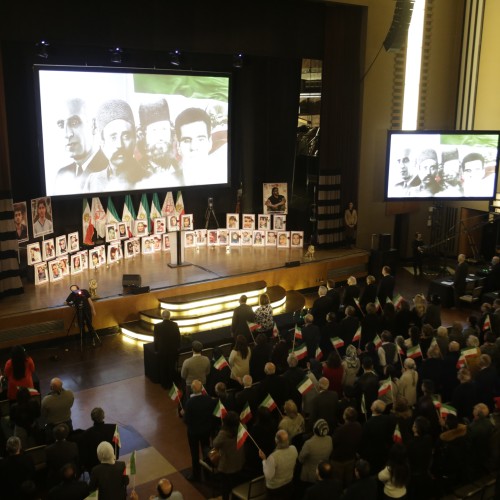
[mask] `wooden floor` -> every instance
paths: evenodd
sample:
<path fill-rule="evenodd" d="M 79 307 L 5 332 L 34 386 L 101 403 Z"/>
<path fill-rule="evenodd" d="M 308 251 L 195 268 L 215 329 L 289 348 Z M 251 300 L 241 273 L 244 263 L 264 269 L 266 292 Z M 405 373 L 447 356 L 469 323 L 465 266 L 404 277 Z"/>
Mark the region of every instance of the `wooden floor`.
<path fill-rule="evenodd" d="M 159 477 L 168 476 L 187 499 L 194 500 L 211 497 L 213 492 L 203 485 L 195 486 L 184 478 L 189 474 L 190 458 L 185 427 L 176 414 L 176 406 L 168 397 L 166 391 L 143 376 L 142 346 L 135 342 L 126 342 L 119 334 L 103 336 L 103 346 L 79 352 L 77 344 L 69 338 L 56 343 L 51 347 L 40 348 L 35 344 L 28 347 L 29 354 L 33 357 L 44 395 L 48 390 L 50 379 L 55 376 L 61 377 L 65 386 L 75 392 L 75 404 L 73 410 L 73 420 L 75 428 L 86 428 L 91 425 L 90 412 L 94 406 L 102 406 L 106 413 L 106 422 L 119 422 L 122 441 L 122 456 L 127 460 L 128 454 L 134 449 L 138 450 L 136 488 L 141 498 L 149 498 Z M 408 299 L 420 292 L 425 293 L 428 287 L 428 279 L 416 278 L 403 269 L 396 276 L 397 291 Z M 471 310 L 443 310 L 444 325 L 456 320 L 464 321 Z M 2 367 L 8 357 L 8 351 L 3 349 L 0 353 Z M 311 293 L 307 298 L 309 306 L 316 296 Z"/>

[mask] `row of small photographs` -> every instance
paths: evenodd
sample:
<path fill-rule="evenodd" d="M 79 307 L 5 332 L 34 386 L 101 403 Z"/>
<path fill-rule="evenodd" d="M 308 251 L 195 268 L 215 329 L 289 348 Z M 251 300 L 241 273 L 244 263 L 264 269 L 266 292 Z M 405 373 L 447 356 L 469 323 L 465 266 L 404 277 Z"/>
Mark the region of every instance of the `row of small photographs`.
<path fill-rule="evenodd" d="M 58 257 L 61 257 L 78 251 L 80 247 L 79 240 L 79 232 L 74 232 L 67 235 L 62 235 L 55 238 L 46 239 L 42 242 L 31 243 L 27 245 L 27 259 L 30 266 L 44 261 L 48 261 Z"/>
<path fill-rule="evenodd" d="M 205 245 L 212 246 L 269 246 L 281 248 L 303 248 L 303 231 L 245 230 L 237 230 L 219 229 L 217 230 L 200 230 L 184 233 L 184 245 L 186 248 Z"/>
<path fill-rule="evenodd" d="M 257 215 L 253 214 L 241 214 L 242 224 L 241 229 L 245 229 L 252 230 L 256 229 L 256 220 L 258 221 L 258 225 L 257 229 L 262 230 L 275 230 L 286 231 L 286 215 L 280 214 L 270 214 L 272 215 L 260 214 Z M 226 216 L 226 229 L 240 229 L 240 214 L 236 213 L 228 213 Z M 272 221 L 272 227 L 270 226 Z"/>

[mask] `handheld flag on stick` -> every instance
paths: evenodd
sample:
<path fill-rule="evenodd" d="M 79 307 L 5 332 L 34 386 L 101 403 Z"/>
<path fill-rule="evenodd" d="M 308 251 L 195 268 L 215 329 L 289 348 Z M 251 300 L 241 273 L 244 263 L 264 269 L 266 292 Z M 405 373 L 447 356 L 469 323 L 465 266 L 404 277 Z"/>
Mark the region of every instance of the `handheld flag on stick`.
<path fill-rule="evenodd" d="M 376 335 L 375 336 L 373 342 L 375 346 L 377 349 L 382 345 L 382 341 L 378 334 Z"/>
<path fill-rule="evenodd" d="M 260 407 L 264 407 L 268 408 L 271 412 L 278 407 L 274 400 L 270 394 L 268 394 L 264 400 L 260 405 Z"/>
<path fill-rule="evenodd" d="M 445 404 L 442 404 L 440 410 L 440 414 L 442 418 L 446 418 L 447 416 L 451 414 L 452 415 L 457 416 L 457 410 L 453 406 Z"/>
<path fill-rule="evenodd" d="M 300 393 L 302 396 L 314 387 L 313 383 L 309 377 L 306 377 L 297 385 L 297 389 Z"/>
<path fill-rule="evenodd" d="M 459 369 L 465 366 L 466 366 L 468 357 L 473 357 L 478 355 L 477 349 L 475 348 L 467 348 L 461 350 L 461 354 L 457 362 L 456 367 Z"/>
<path fill-rule="evenodd" d="M 382 381 L 380 386 L 378 390 L 378 397 L 382 397 L 383 396 L 389 392 L 392 391 L 392 382 L 390 378 L 387 379 L 383 381 Z"/>
<path fill-rule="evenodd" d="M 354 297 L 354 301 L 357 307 L 363 316 L 365 316 L 365 315 L 364 311 L 363 311 L 358 298 Z"/>
<path fill-rule="evenodd" d="M 393 298 L 393 302 L 395 307 L 398 308 L 404 300 L 404 299 L 398 292 Z"/>
<path fill-rule="evenodd" d="M 490 318 L 488 313 L 485 318 L 485 320 L 482 327 L 482 331 L 485 332 L 489 330 L 491 330 L 491 323 Z"/>
<path fill-rule="evenodd" d="M 280 337 L 279 330 L 275 321 L 273 325 L 272 336 L 275 337 Z"/>
<path fill-rule="evenodd" d="M 294 338 L 303 340 L 302 339 L 302 329 L 297 325 L 295 325 L 294 334 Z"/>
<path fill-rule="evenodd" d="M 237 437 L 237 449 L 239 449 L 242 447 L 246 440 L 249 436 L 249 434 L 247 430 L 244 425 L 240 423 L 238 428 Z"/>
<path fill-rule="evenodd" d="M 299 361 L 307 356 L 307 348 L 306 344 L 302 344 L 302 345 L 292 349 L 289 353 L 294 355 Z"/>
<path fill-rule="evenodd" d="M 252 418 L 252 413 L 248 402 L 247 401 L 240 415 L 240 420 L 243 424 L 247 424 Z"/>
<path fill-rule="evenodd" d="M 393 435 L 393 442 L 396 443 L 402 443 L 402 436 L 399 428 L 399 424 L 396 424 Z"/>
<path fill-rule="evenodd" d="M 362 332 L 362 328 L 363 327 L 359 326 L 354 336 L 353 337 L 352 341 L 353 343 L 357 341 L 359 344 L 361 341 Z"/>
<path fill-rule="evenodd" d="M 213 367 L 220 371 L 229 366 L 229 365 L 224 356 L 222 354 L 215 362 Z"/>
<path fill-rule="evenodd" d="M 114 446 L 115 455 L 116 455 L 117 447 L 120 448 L 121 448 L 121 442 L 118 425 L 117 426 L 116 424 L 115 429 L 112 439 Z"/>
<path fill-rule="evenodd" d="M 422 352 L 419 344 L 416 345 L 416 346 L 408 348 L 406 354 L 407 357 L 410 358 L 415 359 L 419 357 L 422 357 Z"/>
<path fill-rule="evenodd" d="M 377 313 L 379 310 L 380 312 L 382 308 L 379 300 L 377 296 L 374 303 L 377 309 Z"/>
<path fill-rule="evenodd" d="M 181 404 L 181 398 L 182 394 L 181 392 L 173 382 L 171 389 L 170 387 L 170 389 L 168 394 L 170 398 L 171 399 L 175 402 L 179 404 Z"/>
<path fill-rule="evenodd" d="M 227 414 L 227 411 L 225 407 L 221 401 L 220 402 L 220 398 L 213 412 L 213 414 L 215 417 L 223 419 Z"/>
<path fill-rule="evenodd" d="M 318 347 L 317 347 L 315 355 L 315 357 L 319 362 L 323 358 L 323 354 L 322 350 Z"/>
<path fill-rule="evenodd" d="M 344 342 L 341 338 L 337 337 L 334 337 L 330 339 L 332 344 L 335 349 L 337 349 L 344 346 Z"/>

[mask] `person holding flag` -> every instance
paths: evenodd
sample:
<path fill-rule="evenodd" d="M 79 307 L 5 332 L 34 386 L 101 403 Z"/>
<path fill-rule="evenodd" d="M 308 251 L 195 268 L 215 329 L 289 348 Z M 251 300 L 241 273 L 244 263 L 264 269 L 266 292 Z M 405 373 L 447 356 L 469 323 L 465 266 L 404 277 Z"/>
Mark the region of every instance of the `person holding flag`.
<path fill-rule="evenodd" d="M 237 335 L 235 345 L 230 353 L 228 362 L 231 369 L 231 380 L 237 382 L 241 387 L 243 376 L 250 374 L 250 362 L 251 354 L 246 337 L 243 335 Z"/>
<path fill-rule="evenodd" d="M 314 318 L 312 314 L 307 314 L 304 318 L 305 325 L 302 328 L 302 339 L 305 343 L 307 347 L 307 359 L 315 358 L 316 353 L 316 349 L 318 348 L 321 336 L 319 327 L 314 323 Z"/>
<path fill-rule="evenodd" d="M 252 341 L 252 337 L 247 323 L 255 323 L 255 314 L 252 308 L 247 303 L 247 295 L 242 295 L 239 300 L 239 306 L 236 307 L 233 313 L 231 328 L 232 334 L 235 340 L 238 335 L 244 335 L 248 341 Z"/>

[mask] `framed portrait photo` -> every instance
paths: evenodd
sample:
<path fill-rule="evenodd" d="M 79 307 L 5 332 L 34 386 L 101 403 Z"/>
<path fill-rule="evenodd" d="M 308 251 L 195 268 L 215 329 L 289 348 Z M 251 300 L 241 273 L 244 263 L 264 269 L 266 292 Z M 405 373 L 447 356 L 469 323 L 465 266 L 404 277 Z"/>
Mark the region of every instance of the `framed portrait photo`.
<path fill-rule="evenodd" d="M 264 246 L 265 244 L 265 238 L 266 232 L 262 230 L 257 230 L 253 231 L 253 246 Z"/>
<path fill-rule="evenodd" d="M 244 228 L 241 232 L 241 245 L 244 246 L 252 246 L 253 244 L 253 231 L 251 230 L 244 230 Z"/>
<path fill-rule="evenodd" d="M 142 254 L 150 254 L 154 252 L 154 238 L 152 237 L 146 236 L 142 238 L 141 237 Z"/>
<path fill-rule="evenodd" d="M 243 214 L 242 217 L 242 229 L 254 230 L 255 228 L 255 214 Z"/>
<path fill-rule="evenodd" d="M 112 244 L 108 246 L 107 251 L 107 259 L 108 263 L 112 263 L 121 260 L 122 256 L 121 244 L 119 243 L 117 244 Z"/>
<path fill-rule="evenodd" d="M 105 245 L 100 245 L 95 247 L 95 248 L 98 252 L 99 262 L 100 265 L 105 265 L 106 263 L 106 249 Z"/>
<path fill-rule="evenodd" d="M 80 256 L 81 260 L 82 269 L 84 270 L 88 269 L 89 263 L 88 255 L 88 251 L 86 250 L 82 251 L 77 254 Z"/>
<path fill-rule="evenodd" d="M 126 239 L 129 237 L 129 233 L 127 225 L 128 224 L 124 222 L 120 222 L 117 224 L 118 230 L 118 238 L 121 240 Z"/>
<path fill-rule="evenodd" d="M 229 231 L 226 229 L 220 229 L 218 230 L 217 231 L 217 235 L 218 245 L 221 246 L 225 246 L 229 244 Z"/>
<path fill-rule="evenodd" d="M 19 242 L 29 241 L 29 236 L 27 218 L 27 205 L 25 201 L 23 202 L 19 202 L 13 203 L 14 221 L 17 238 Z"/>
<path fill-rule="evenodd" d="M 208 241 L 207 242 L 208 246 L 217 246 L 218 244 L 218 230 L 208 230 L 207 237 Z"/>
<path fill-rule="evenodd" d="M 55 239 L 52 238 L 45 240 L 42 243 L 42 252 L 43 260 L 47 261 L 52 259 L 56 257 L 55 253 L 54 240 Z"/>
<path fill-rule="evenodd" d="M 34 264 L 42 262 L 42 255 L 40 246 L 40 242 L 35 242 L 37 243 L 32 243 L 27 245 L 27 261 L 28 265 L 34 265 Z"/>
<path fill-rule="evenodd" d="M 290 247 L 293 248 L 301 248 L 303 247 L 303 243 L 304 235 L 303 231 L 291 231 L 290 234 Z"/>
<path fill-rule="evenodd" d="M 226 215 L 226 228 L 229 229 L 239 229 L 239 214 L 235 213 L 229 213 L 227 214 Z"/>
<path fill-rule="evenodd" d="M 256 229 L 263 230 L 270 230 L 271 228 L 271 216 L 269 215 L 263 214 L 259 214 L 258 217 L 258 228 Z"/>
<path fill-rule="evenodd" d="M 286 214 L 288 213 L 287 196 L 288 196 L 287 189 L 287 183 L 263 183 L 263 210 L 265 214 L 270 214 L 277 213 Z"/>
<path fill-rule="evenodd" d="M 55 259 L 47 263 L 49 271 L 49 276 L 50 282 L 55 282 L 59 281 L 63 279 L 63 275 L 60 268 L 59 263 L 57 259 Z"/>
<path fill-rule="evenodd" d="M 170 234 L 166 233 L 161 236 L 163 236 L 162 241 L 162 250 L 165 251 L 170 251 Z"/>
<path fill-rule="evenodd" d="M 271 230 L 266 232 L 266 246 L 276 246 L 277 244 L 277 232 L 273 230 Z"/>
<path fill-rule="evenodd" d="M 69 252 L 68 251 L 67 239 L 66 235 L 60 235 L 62 236 L 57 236 L 55 239 L 56 256 L 60 256 L 65 255 Z"/>
<path fill-rule="evenodd" d="M 136 220 L 135 223 L 135 233 L 134 231 L 135 236 L 141 238 L 148 235 L 149 234 L 147 221 L 141 220 Z"/>
<path fill-rule="evenodd" d="M 164 234 L 166 231 L 166 218 L 164 217 L 161 217 L 153 219 L 153 230 L 154 234 Z"/>
<path fill-rule="evenodd" d="M 69 255 L 64 255 L 66 256 L 62 256 L 57 259 L 58 261 L 60 270 L 63 276 L 66 276 L 70 274 L 69 261 Z"/>
<path fill-rule="evenodd" d="M 47 264 L 46 262 L 41 262 L 36 264 L 35 263 L 34 269 L 35 285 L 46 283 L 49 281 L 48 271 Z"/>
<path fill-rule="evenodd" d="M 153 235 L 154 244 L 153 247 L 154 252 L 158 252 L 162 250 L 162 235 L 160 234 L 156 235 Z"/>
<path fill-rule="evenodd" d="M 179 231 L 179 223 L 178 219 L 176 215 L 172 215 L 167 218 L 167 231 L 170 232 Z"/>
<path fill-rule="evenodd" d="M 277 237 L 278 241 L 277 246 L 279 248 L 288 248 L 289 246 L 289 241 L 290 235 L 289 231 L 278 231 L 277 233 Z"/>
<path fill-rule="evenodd" d="M 89 251 L 89 267 L 91 270 L 100 267 L 99 250 L 95 249 L 93 249 Z"/>
<path fill-rule="evenodd" d="M 185 231 L 184 234 L 184 244 L 185 248 L 191 248 L 196 246 L 195 233 L 194 231 Z"/>
<path fill-rule="evenodd" d="M 241 244 L 241 232 L 238 230 L 230 230 L 229 242 L 230 246 L 240 246 Z"/>
<path fill-rule="evenodd" d="M 124 242 L 124 256 L 126 259 L 131 258 L 135 256 L 133 239 L 129 239 Z"/>
<path fill-rule="evenodd" d="M 68 234 L 68 249 L 70 253 L 77 252 L 79 249 L 79 233 L 77 232 L 73 232 Z"/>
<path fill-rule="evenodd" d="M 117 225 L 116 223 L 106 224 L 106 231 L 105 229 L 106 238 L 106 242 L 110 242 L 115 241 L 118 239 L 118 232 Z"/>
<path fill-rule="evenodd" d="M 206 246 L 207 244 L 207 230 L 205 229 L 195 230 L 196 236 L 196 245 L 199 246 Z"/>
<path fill-rule="evenodd" d="M 81 273 L 83 270 L 83 268 L 80 254 L 75 254 L 71 255 L 71 275 L 75 275 Z"/>
<path fill-rule="evenodd" d="M 31 200 L 31 208 L 32 220 L 33 234 L 35 238 L 53 233 L 53 223 L 51 199 L 50 197 L 42 197 Z"/>
<path fill-rule="evenodd" d="M 273 229 L 276 230 L 281 231 L 285 231 L 286 229 L 286 215 L 280 214 L 273 214 Z"/>
<path fill-rule="evenodd" d="M 193 215 L 191 214 L 185 214 L 181 216 L 181 230 L 184 231 L 192 231 L 193 229 Z"/>

